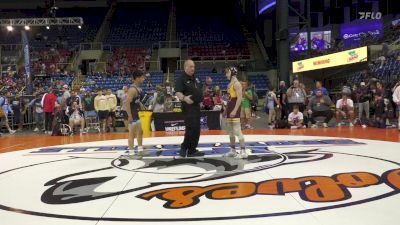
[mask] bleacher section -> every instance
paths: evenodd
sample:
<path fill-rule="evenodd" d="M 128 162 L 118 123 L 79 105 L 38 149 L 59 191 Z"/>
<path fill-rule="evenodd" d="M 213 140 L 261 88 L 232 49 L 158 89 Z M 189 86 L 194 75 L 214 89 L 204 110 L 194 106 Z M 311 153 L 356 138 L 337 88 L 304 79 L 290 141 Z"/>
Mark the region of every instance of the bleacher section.
<path fill-rule="evenodd" d="M 145 62 L 150 60 L 151 56 L 151 51 L 150 49 L 142 48 L 114 48 L 112 52 L 112 55 L 110 61 L 108 65 L 107 72 L 116 73 L 120 72 L 121 71 L 125 72 L 129 74 L 133 68 L 133 65 L 141 69 L 145 68 Z"/>
<path fill-rule="evenodd" d="M 88 89 L 94 91 L 98 88 L 110 88 L 114 91 L 121 90 L 123 86 L 131 86 L 133 82 L 129 76 L 119 76 L 115 73 L 114 75 L 101 73 L 97 73 L 95 74 L 87 76 L 85 81 L 82 86 L 83 88 Z M 150 73 L 150 77 L 146 79 L 144 83 L 141 88 L 145 92 L 151 92 L 155 90 L 156 85 L 162 85 L 163 81 L 164 75 L 162 71 L 153 71 L 148 73 Z M 152 82 L 150 87 L 149 82 Z"/>
<path fill-rule="evenodd" d="M 397 52 L 391 56 L 387 58 L 386 58 L 385 62 L 381 65 L 379 61 L 374 63 L 370 63 L 369 66 L 369 72 L 373 78 L 374 78 L 387 84 L 394 83 L 400 78 L 400 60 L 396 60 L 400 56 L 400 52 Z M 355 84 L 359 85 L 361 81 L 365 81 L 364 73 L 363 71 L 359 71 L 348 78 L 347 81 L 350 84 Z"/>
<path fill-rule="evenodd" d="M 110 31 L 104 42 L 114 46 L 146 47 L 151 47 L 153 43 L 166 40 L 167 25 L 168 19 L 168 7 L 167 3 L 145 4 L 120 4 L 118 5 L 112 21 Z"/>
<path fill-rule="evenodd" d="M 226 90 L 229 83 L 224 73 L 213 73 L 209 70 L 196 70 L 196 75 L 203 84 L 205 83 L 207 77 L 211 77 L 212 79 L 212 86 L 219 86 L 222 90 Z M 270 82 L 268 78 L 265 74 L 256 74 L 258 75 L 254 75 L 248 76 L 248 78 L 255 86 L 257 91 L 264 91 L 268 89 L 270 85 Z M 175 71 L 175 82 L 182 76 L 183 72 L 182 70 L 179 70 Z"/>
<path fill-rule="evenodd" d="M 189 15 L 184 12 L 177 11 L 177 37 L 179 41 L 189 44 L 189 56 L 193 58 L 205 56 L 230 56 L 234 59 L 236 55 L 244 55 L 249 56 L 250 54 L 243 32 L 238 24 L 230 18 L 228 19 L 222 16 L 214 15 Z"/>

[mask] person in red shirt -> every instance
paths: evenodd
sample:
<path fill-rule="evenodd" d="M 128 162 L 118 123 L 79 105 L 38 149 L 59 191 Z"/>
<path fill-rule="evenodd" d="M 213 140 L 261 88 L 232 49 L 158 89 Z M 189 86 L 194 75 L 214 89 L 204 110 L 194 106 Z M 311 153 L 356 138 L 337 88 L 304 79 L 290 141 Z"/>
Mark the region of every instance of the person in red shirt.
<path fill-rule="evenodd" d="M 54 90 L 51 88 L 50 87 L 47 95 L 45 95 L 43 103 L 44 110 L 45 116 L 45 129 L 47 134 L 51 134 L 52 132 L 52 126 L 55 108 L 57 97 L 54 93 Z"/>

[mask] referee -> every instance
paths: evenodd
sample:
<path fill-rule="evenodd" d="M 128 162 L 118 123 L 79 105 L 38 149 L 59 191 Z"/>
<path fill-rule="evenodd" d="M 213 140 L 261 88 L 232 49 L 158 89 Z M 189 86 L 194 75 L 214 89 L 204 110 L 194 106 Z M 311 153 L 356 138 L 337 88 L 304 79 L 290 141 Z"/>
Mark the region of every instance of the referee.
<path fill-rule="evenodd" d="M 204 156 L 204 153 L 200 152 L 196 148 L 198 144 L 200 135 L 200 104 L 203 99 L 202 85 L 199 79 L 195 77 L 195 63 L 191 60 L 187 60 L 184 64 L 184 74 L 177 81 L 175 89 L 177 93 L 176 94 L 182 103 L 182 109 L 184 117 L 185 125 L 185 134 L 183 143 L 181 144 L 180 157 L 187 157 Z"/>

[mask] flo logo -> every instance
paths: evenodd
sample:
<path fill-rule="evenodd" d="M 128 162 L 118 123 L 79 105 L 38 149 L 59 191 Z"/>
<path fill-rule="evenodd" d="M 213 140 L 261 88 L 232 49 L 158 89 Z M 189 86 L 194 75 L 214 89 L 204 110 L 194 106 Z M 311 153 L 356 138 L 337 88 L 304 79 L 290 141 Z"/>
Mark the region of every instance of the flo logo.
<path fill-rule="evenodd" d="M 176 137 L 152 138 L 145 139 L 148 155 L 139 160 L 120 157 L 126 150 L 126 146 L 122 145 L 120 140 L 28 150 L 14 153 L 12 157 L 16 165 L 0 172 L 0 185 L 2 189 L 0 201 L 0 209 L 14 213 L 22 213 L 28 216 L 57 218 L 63 220 L 158 222 L 248 219 L 263 217 L 294 216 L 306 213 L 337 209 L 345 207 L 347 211 L 356 214 L 375 209 L 381 204 L 369 204 L 373 201 L 390 198 L 399 193 L 400 187 L 400 168 L 398 162 L 382 157 L 378 153 L 393 157 L 399 147 L 397 143 L 332 138 L 318 139 L 310 137 L 290 137 L 291 140 L 278 141 L 275 136 L 248 135 L 246 141 L 249 157 L 245 161 L 222 156 L 231 148 L 226 142 L 215 142 L 227 136 L 202 136 L 198 149 L 205 153 L 205 157 L 191 158 L 178 158 L 180 145 L 176 143 Z M 9 156 L 1 156 L 0 163 L 9 166 Z M 299 209 L 299 203 L 308 207 Z M 363 204 L 362 208 L 350 207 Z"/>
<path fill-rule="evenodd" d="M 349 55 L 349 59 L 348 57 L 347 62 L 351 62 L 357 59 L 358 57 L 358 53 L 357 55 L 356 51 L 349 51 L 348 53 Z"/>

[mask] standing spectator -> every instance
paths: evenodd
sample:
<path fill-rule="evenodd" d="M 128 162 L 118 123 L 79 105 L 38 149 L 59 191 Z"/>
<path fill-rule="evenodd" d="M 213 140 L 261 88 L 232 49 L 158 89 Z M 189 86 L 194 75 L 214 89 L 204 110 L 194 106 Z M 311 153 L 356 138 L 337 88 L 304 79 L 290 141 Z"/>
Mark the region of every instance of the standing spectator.
<path fill-rule="evenodd" d="M 305 109 L 306 94 L 305 90 L 300 87 L 299 80 L 297 80 L 297 79 L 293 81 L 293 85 L 287 90 L 288 101 L 289 105 L 289 111 L 293 111 L 293 107 L 294 105 L 298 105 L 300 112 L 303 112 Z"/>
<path fill-rule="evenodd" d="M 266 106 L 268 110 L 268 117 L 267 124 L 271 127 L 269 128 L 273 128 L 276 120 L 276 113 L 275 104 L 277 107 L 277 111 L 280 108 L 278 98 L 277 100 L 276 95 L 275 93 L 276 89 L 275 87 L 271 87 L 271 90 L 267 93 L 266 98 Z"/>
<path fill-rule="evenodd" d="M 249 82 L 247 81 L 243 82 L 239 82 L 241 83 L 243 96 L 241 103 L 241 110 L 240 115 L 243 127 L 248 129 L 252 129 L 250 122 L 252 115 L 252 108 L 253 93 L 252 89 L 248 87 Z"/>
<path fill-rule="evenodd" d="M 281 110 L 278 110 L 277 117 L 278 121 L 279 120 L 287 118 L 288 113 L 287 112 L 287 103 L 286 105 L 287 99 L 287 90 L 286 86 L 285 81 L 280 81 L 280 84 L 277 97 L 279 101 L 279 105 L 281 106 Z"/>
<path fill-rule="evenodd" d="M 393 93 L 392 98 L 393 96 L 393 101 L 397 106 L 398 125 L 398 129 L 400 132 L 400 82 L 398 82 L 393 89 Z"/>
<path fill-rule="evenodd" d="M 325 117 L 324 124 L 323 122 L 323 127 L 328 127 L 328 122 L 332 119 L 333 115 L 333 113 L 329 107 L 333 104 L 329 96 L 323 94 L 322 90 L 316 90 L 316 95 L 311 98 L 308 105 L 308 114 L 310 115 L 311 119 L 312 127 L 315 128 L 317 127 L 316 123 L 315 118 L 321 116 Z"/>
<path fill-rule="evenodd" d="M 76 102 L 79 108 L 82 109 L 82 103 L 81 98 L 78 94 L 77 91 L 73 90 L 74 91 L 71 91 L 70 97 L 68 97 L 66 101 L 66 105 L 67 107 L 71 107 L 73 102 Z"/>
<path fill-rule="evenodd" d="M 293 108 L 293 112 L 290 113 L 288 117 L 288 122 L 290 126 L 291 129 L 294 129 L 303 128 L 303 122 L 304 118 L 303 113 L 302 114 L 299 110 L 299 107 L 296 105 L 294 105 Z"/>
<path fill-rule="evenodd" d="M 321 81 L 317 81 L 316 83 L 316 87 L 312 92 L 312 96 L 315 96 L 317 91 L 320 90 L 321 90 L 323 95 L 328 96 L 329 94 L 326 88 L 322 86 L 322 82 Z"/>
<path fill-rule="evenodd" d="M 109 126 L 110 122 L 111 124 L 114 132 L 118 131 L 116 129 L 116 116 L 117 100 L 116 96 L 113 94 L 111 89 L 107 89 L 107 94 L 106 96 L 109 108 L 109 113 L 107 125 Z M 111 128 L 109 127 L 106 129 L 111 130 Z"/>
<path fill-rule="evenodd" d="M 342 124 L 341 125 L 341 120 L 344 116 L 345 117 L 349 118 L 349 126 L 351 127 L 355 126 L 353 125 L 354 117 L 354 106 L 353 101 L 349 98 L 348 97 L 347 92 L 343 92 L 342 94 L 342 98 L 337 101 L 336 106 L 336 115 L 337 125 L 339 128 Z"/>
<path fill-rule="evenodd" d="M 369 113 L 370 107 L 371 93 L 369 89 L 366 85 L 365 82 L 361 82 L 360 85 L 360 87 L 356 89 L 355 94 L 355 100 L 358 105 L 358 119 L 359 119 L 361 123 L 363 128 L 365 128 L 368 126 L 366 125 L 368 121 L 370 116 L 370 111 Z M 364 121 L 362 118 L 363 112 L 365 112 L 366 118 Z"/>
<path fill-rule="evenodd" d="M 12 109 L 14 113 L 14 124 L 17 124 L 18 126 L 18 127 L 17 131 L 20 132 L 22 131 L 22 128 L 24 120 L 24 116 L 26 111 L 25 102 L 21 100 L 21 99 L 20 95 L 17 95 L 12 102 Z"/>
<path fill-rule="evenodd" d="M 256 86 L 252 83 L 249 81 L 247 81 L 247 85 L 251 91 L 252 95 L 251 106 L 251 117 L 253 117 L 257 118 L 258 99 L 257 91 L 256 90 Z"/>
<path fill-rule="evenodd" d="M 94 103 L 94 107 L 96 111 L 99 118 L 100 122 L 102 126 L 103 133 L 107 132 L 106 131 L 106 126 L 109 113 L 109 108 L 107 99 L 103 94 L 103 90 L 99 88 L 97 93 L 99 94 L 95 97 Z"/>
<path fill-rule="evenodd" d="M 29 107 L 33 107 L 33 112 L 35 124 L 35 127 L 34 132 L 37 132 L 41 130 L 45 131 L 44 124 L 44 115 L 43 106 L 41 102 L 42 97 L 38 92 L 35 96 L 35 97 L 28 105 Z"/>
<path fill-rule="evenodd" d="M 157 85 L 156 88 L 156 92 L 154 93 L 154 97 L 152 101 L 152 106 L 153 112 L 164 112 L 164 105 L 166 98 L 165 94 L 162 87 L 159 85 Z"/>
<path fill-rule="evenodd" d="M 63 91 L 61 105 L 64 111 L 66 109 L 67 105 L 67 100 L 70 96 L 71 98 L 71 96 L 68 85 L 64 84 L 66 85 L 63 85 L 62 90 Z"/>
<path fill-rule="evenodd" d="M 9 113 L 14 114 L 14 113 L 11 107 L 10 108 L 9 99 L 10 95 L 11 97 L 11 93 L 10 91 L 6 91 L 3 95 L 4 96 L 0 96 L 0 105 L 2 108 L 2 110 L 4 113 L 3 119 L 6 127 L 10 134 L 14 134 L 16 131 L 11 129 L 11 128 L 8 123 L 8 115 Z M 0 128 L 1 130 L 1 126 Z"/>
<path fill-rule="evenodd" d="M 50 88 L 47 94 L 45 95 L 44 99 L 43 104 L 45 115 L 45 129 L 47 134 L 52 134 L 52 127 L 55 109 L 57 97 L 56 96 L 54 93 L 55 92 L 54 89 Z"/>
<path fill-rule="evenodd" d="M 385 90 L 381 82 L 377 82 L 376 85 L 376 89 L 374 97 L 375 115 L 374 114 L 375 120 L 375 122 L 379 123 L 379 128 L 381 124 L 382 125 L 385 119 L 384 116 L 384 100 Z"/>

